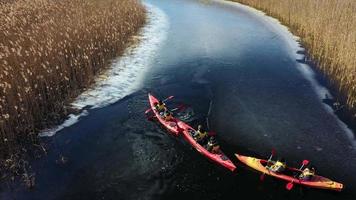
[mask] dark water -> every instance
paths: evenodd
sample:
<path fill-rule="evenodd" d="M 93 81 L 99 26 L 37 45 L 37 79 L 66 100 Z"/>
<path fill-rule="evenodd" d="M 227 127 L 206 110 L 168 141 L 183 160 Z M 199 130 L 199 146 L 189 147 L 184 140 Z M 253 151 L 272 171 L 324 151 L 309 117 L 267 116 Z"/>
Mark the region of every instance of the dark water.
<path fill-rule="evenodd" d="M 289 48 L 276 33 L 251 14 L 229 6 L 189 0 L 153 0 L 149 2 L 163 10 L 169 16 L 170 26 L 167 39 L 154 62 L 154 68 L 147 74 L 143 88 L 112 105 L 101 109 L 93 110 L 78 123 L 62 131 L 48 141 L 51 146 L 49 154 L 46 158 L 36 161 L 33 166 L 37 173 L 35 190 L 29 191 L 15 185 L 12 190 L 5 186 L 1 187 L 0 199 L 183 199 L 226 199 L 246 197 L 268 199 L 356 199 L 356 154 L 345 132 L 339 125 L 333 115 L 329 114 L 309 83 L 296 68 L 298 62 L 288 54 Z M 193 108 L 194 114 L 192 125 L 204 123 L 209 109 L 209 103 L 212 102 L 211 112 L 209 116 L 210 127 L 218 133 L 218 138 L 224 151 L 229 155 L 238 166 L 236 173 L 232 173 L 210 162 L 195 151 L 183 140 L 169 135 L 155 123 L 146 120 L 143 113 L 148 107 L 147 92 L 152 92 L 162 98 L 172 95 L 176 96 L 168 105 L 174 107 L 183 102 Z M 305 158 L 313 162 L 320 174 L 346 184 L 346 190 L 341 193 L 296 187 L 291 191 L 285 191 L 285 182 L 266 177 L 265 182 L 260 182 L 258 173 L 240 164 L 232 156 L 234 152 L 267 158 L 272 148 L 277 149 L 277 154 L 285 157 L 290 165 L 299 166 L 299 162 Z M 60 154 L 68 158 L 68 164 L 62 165 L 55 163 Z"/>

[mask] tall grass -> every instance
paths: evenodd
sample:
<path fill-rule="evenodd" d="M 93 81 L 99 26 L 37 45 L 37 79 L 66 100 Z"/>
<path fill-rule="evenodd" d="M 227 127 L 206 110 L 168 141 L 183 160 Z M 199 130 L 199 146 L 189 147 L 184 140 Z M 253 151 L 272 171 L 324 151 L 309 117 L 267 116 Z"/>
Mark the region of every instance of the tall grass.
<path fill-rule="evenodd" d="M 59 122 L 69 111 L 66 104 L 82 90 L 90 84 L 97 73 L 106 66 L 111 59 L 119 55 L 128 44 L 131 36 L 145 23 L 145 10 L 138 0 L 5 0 L 0 0 L 0 146 L 1 158 L 8 158 L 20 149 L 24 150 L 24 144 L 36 144 L 38 131 Z"/>
<path fill-rule="evenodd" d="M 331 84 L 340 96 L 339 101 L 343 101 L 354 114 L 356 114 L 356 0 L 233 0 L 238 2 L 252 6 L 264 11 L 268 14 L 277 18 L 283 23 L 290 27 L 296 35 L 300 36 L 312 59 L 317 62 L 317 66 L 321 72 L 329 78 Z"/>

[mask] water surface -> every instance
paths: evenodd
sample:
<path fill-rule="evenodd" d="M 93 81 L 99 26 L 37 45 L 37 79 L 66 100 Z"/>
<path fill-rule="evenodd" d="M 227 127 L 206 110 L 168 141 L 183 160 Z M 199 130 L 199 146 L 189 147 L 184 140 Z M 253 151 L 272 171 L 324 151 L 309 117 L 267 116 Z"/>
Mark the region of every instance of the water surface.
<path fill-rule="evenodd" d="M 262 21 L 253 13 L 225 4 L 188 0 L 149 0 L 148 2 L 162 10 L 168 17 L 170 27 L 167 31 L 167 38 L 154 58 L 152 67 L 145 75 L 142 86 L 137 92 L 131 94 L 109 106 L 92 110 L 77 123 L 60 131 L 57 135 L 48 139 L 51 147 L 48 157 L 35 162 L 33 167 L 37 172 L 37 185 L 34 191 L 19 189 L 11 191 L 5 186 L 0 196 L 6 199 L 120 199 L 227 199 L 244 197 L 270 199 L 355 199 L 356 169 L 356 153 L 344 129 L 331 113 L 325 108 L 310 82 L 297 68 L 298 62 L 290 53 L 291 49 L 281 35 Z M 225 169 L 210 162 L 195 151 L 183 140 L 170 135 L 154 122 L 146 120 L 143 112 L 148 108 L 147 95 L 150 91 L 162 99 L 172 94 L 176 97 L 167 104 L 173 108 L 182 103 L 190 106 L 194 114 L 190 123 L 194 126 L 206 123 L 210 101 L 212 105 L 209 120 L 211 129 L 217 132 L 222 148 L 238 166 L 236 173 L 232 173 Z M 285 190 L 285 182 L 266 177 L 265 182 L 260 182 L 258 173 L 240 164 L 232 155 L 236 152 L 243 154 L 267 158 L 272 148 L 276 149 L 278 155 L 285 157 L 290 165 L 298 167 L 303 159 L 311 160 L 320 174 L 345 183 L 348 189 L 341 193 L 296 187 L 291 191 Z M 59 154 L 68 157 L 68 163 L 64 165 L 56 164 Z"/>

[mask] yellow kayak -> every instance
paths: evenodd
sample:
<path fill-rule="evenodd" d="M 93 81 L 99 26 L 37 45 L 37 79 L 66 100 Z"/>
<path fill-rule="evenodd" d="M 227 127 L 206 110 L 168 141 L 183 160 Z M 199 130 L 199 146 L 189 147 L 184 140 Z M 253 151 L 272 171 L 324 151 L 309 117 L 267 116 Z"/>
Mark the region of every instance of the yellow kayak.
<path fill-rule="evenodd" d="M 297 178 L 292 175 L 290 175 L 283 173 L 276 173 L 269 170 L 265 167 L 267 164 L 267 160 L 260 159 L 252 157 L 245 156 L 237 154 L 235 154 L 238 159 L 243 163 L 250 167 L 267 175 L 268 175 L 297 184 L 315 188 L 333 190 L 337 191 L 341 191 L 343 188 L 343 184 L 336 182 L 324 177 L 316 175 L 310 180 L 304 180 Z M 301 170 L 294 168 L 287 168 L 286 173 L 293 174 L 296 172 L 301 173 Z"/>

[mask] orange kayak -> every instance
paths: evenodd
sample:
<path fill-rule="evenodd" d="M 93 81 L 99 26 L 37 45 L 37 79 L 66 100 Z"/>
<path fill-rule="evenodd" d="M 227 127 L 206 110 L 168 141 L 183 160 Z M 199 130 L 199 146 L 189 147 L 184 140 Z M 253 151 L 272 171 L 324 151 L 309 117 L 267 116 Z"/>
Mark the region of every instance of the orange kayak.
<path fill-rule="evenodd" d="M 185 139 L 186 140 L 200 153 L 209 159 L 223 166 L 232 171 L 233 171 L 237 168 L 236 167 L 228 157 L 221 151 L 218 153 L 212 153 L 210 152 L 202 146 L 192 137 L 191 132 L 195 132 L 195 130 L 187 124 L 183 122 L 179 121 L 181 122 L 178 122 L 178 126 L 182 129 L 182 133 Z"/>
<path fill-rule="evenodd" d="M 166 121 L 155 108 L 155 105 L 160 101 L 152 95 L 150 94 L 148 94 L 148 96 L 151 108 L 155 115 L 155 116 L 160 123 L 172 134 L 177 137 L 180 131 L 179 127 L 177 125 L 178 119 L 174 118 L 172 120 Z"/>
<path fill-rule="evenodd" d="M 305 180 L 299 179 L 293 176 L 294 175 L 290 175 L 279 173 L 275 173 L 267 169 L 266 168 L 267 160 L 260 159 L 252 157 L 245 156 L 237 154 L 235 154 L 238 159 L 243 163 L 252 168 L 265 174 L 275 177 L 279 179 L 285 180 L 289 182 L 315 188 L 333 190 L 337 191 L 341 191 L 343 188 L 343 184 L 336 182 L 324 177 L 316 175 L 311 179 L 313 180 Z M 301 170 L 294 168 L 287 168 L 286 173 L 288 173 L 292 174 L 296 172 L 301 173 Z"/>

